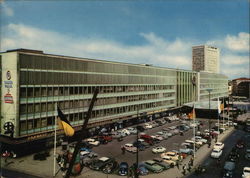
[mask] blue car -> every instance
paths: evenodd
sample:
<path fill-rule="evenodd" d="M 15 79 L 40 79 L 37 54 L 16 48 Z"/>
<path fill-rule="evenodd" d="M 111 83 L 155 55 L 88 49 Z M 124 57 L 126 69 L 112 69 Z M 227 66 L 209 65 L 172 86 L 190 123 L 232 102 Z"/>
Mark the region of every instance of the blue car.
<path fill-rule="evenodd" d="M 149 171 L 148 170 L 145 166 L 145 164 L 144 163 L 140 163 L 138 166 L 138 170 L 136 171 L 138 171 L 140 175 L 147 175 Z"/>
<path fill-rule="evenodd" d="M 128 171 L 129 167 L 127 162 L 121 162 L 119 166 L 119 169 L 118 174 L 122 176 L 126 176 L 128 173 Z"/>

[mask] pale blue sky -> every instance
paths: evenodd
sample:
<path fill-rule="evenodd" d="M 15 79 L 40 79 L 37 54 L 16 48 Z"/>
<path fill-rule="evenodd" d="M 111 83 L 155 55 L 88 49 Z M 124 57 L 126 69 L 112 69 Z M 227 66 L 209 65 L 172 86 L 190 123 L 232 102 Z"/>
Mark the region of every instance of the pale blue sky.
<path fill-rule="evenodd" d="M 148 63 L 158 66 L 187 69 L 191 70 L 191 49 L 192 45 L 209 44 L 221 48 L 221 73 L 226 74 L 229 78 L 242 77 L 249 77 L 249 0 L 243 0 L 164 0 L 134 1 L 130 0 L 108 1 L 69 1 L 65 0 L 57 1 L 1 1 L 1 51 L 14 48 L 29 48 L 43 50 L 47 53 L 84 57 L 99 59 L 132 63 Z"/>

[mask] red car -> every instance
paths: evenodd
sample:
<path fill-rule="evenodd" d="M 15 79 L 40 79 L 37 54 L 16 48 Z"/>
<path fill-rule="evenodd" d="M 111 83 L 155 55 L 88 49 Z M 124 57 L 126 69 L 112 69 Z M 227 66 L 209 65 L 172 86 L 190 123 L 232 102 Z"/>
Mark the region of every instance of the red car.
<path fill-rule="evenodd" d="M 112 141 L 112 136 L 108 136 L 104 135 L 102 136 L 98 136 L 99 139 L 102 139 L 109 142 Z"/>

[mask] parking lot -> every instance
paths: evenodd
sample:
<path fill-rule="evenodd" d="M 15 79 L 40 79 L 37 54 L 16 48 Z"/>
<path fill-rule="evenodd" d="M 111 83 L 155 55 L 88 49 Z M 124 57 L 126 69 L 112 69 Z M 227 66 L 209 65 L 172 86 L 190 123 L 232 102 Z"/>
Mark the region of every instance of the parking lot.
<path fill-rule="evenodd" d="M 106 157 L 114 158 L 118 163 L 123 162 L 127 162 L 130 166 L 136 162 L 136 154 L 127 151 L 123 154 L 121 147 L 122 145 L 136 141 L 136 134 L 132 134 L 123 138 L 123 140 L 119 141 L 116 139 L 106 144 L 101 144 L 98 146 L 92 148 L 92 151 L 98 154 L 98 158 L 105 156 Z M 33 175 L 50 177 L 53 175 L 53 165 L 52 167 L 53 159 L 53 154 L 51 150 L 51 155 L 46 161 L 42 162 L 32 160 L 32 155 L 26 158 L 22 158 L 14 160 L 14 164 L 10 164 L 9 167 L 11 169 L 18 170 L 17 166 L 22 172 L 26 172 Z M 181 143 L 188 139 L 190 140 L 193 136 L 193 129 L 190 129 L 182 135 L 179 134 L 168 138 L 154 145 L 147 148 L 143 151 L 139 151 L 139 163 L 147 160 L 151 160 L 155 158 L 160 158 L 160 153 L 156 154 L 152 153 L 152 148 L 158 146 L 162 146 L 166 148 L 166 151 L 179 150 Z M 216 160 L 209 157 L 214 143 L 213 141 L 210 149 L 206 144 L 204 145 L 196 152 L 195 165 L 202 164 L 206 164 L 207 172 L 198 177 L 210 177 L 212 172 L 214 177 L 220 177 L 221 170 L 216 164 Z M 232 143 L 237 141 L 245 133 L 241 130 L 236 130 L 231 127 L 222 134 L 220 134 L 218 140 L 225 141 L 225 149 L 223 155 L 221 158 L 221 165 L 223 165 L 226 158 L 226 156 L 233 146 Z M 118 177 L 117 171 L 115 171 L 111 174 L 105 174 L 100 171 L 95 171 L 85 166 L 79 177 L 89 177 L 93 178 L 98 177 Z M 181 168 L 179 169 L 175 166 L 176 167 L 166 170 L 159 174 L 151 173 L 145 177 L 166 177 L 166 176 L 175 178 L 178 177 L 185 177 L 182 172 Z M 182 121 L 175 121 L 150 129 L 145 130 L 144 132 L 149 135 L 155 135 L 155 133 L 160 131 L 164 128 L 180 125 Z M 237 171 L 236 175 L 241 175 L 242 171 L 242 166 L 246 165 L 249 161 L 244 160 L 243 156 L 241 156 L 242 162 L 241 160 L 237 166 L 241 166 Z M 202 131 L 208 129 L 208 119 L 201 119 L 203 126 L 199 128 Z M 48 167 L 47 171 L 45 172 L 40 169 L 34 172 L 34 167 L 43 167 L 41 166 Z M 191 157 L 190 155 L 182 161 L 182 165 L 187 164 Z M 62 172 L 60 170 L 56 177 L 62 177 Z M 63 147 L 57 147 L 58 153 L 60 153 Z M 211 128 L 213 127 L 217 121 L 215 119 L 212 123 Z M 194 170 L 194 166 L 191 171 L 192 172 Z M 28 168 L 27 165 L 31 165 Z M 57 170 L 59 167 L 57 164 Z M 240 155 L 245 155 L 243 153 Z M 230 139 L 226 139 L 230 137 Z M 240 151 L 244 152 L 244 150 Z"/>

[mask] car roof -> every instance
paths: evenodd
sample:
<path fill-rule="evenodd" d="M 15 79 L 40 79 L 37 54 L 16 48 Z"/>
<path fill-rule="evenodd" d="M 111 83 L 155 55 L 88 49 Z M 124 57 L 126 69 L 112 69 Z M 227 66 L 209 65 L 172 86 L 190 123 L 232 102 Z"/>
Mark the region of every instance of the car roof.
<path fill-rule="evenodd" d="M 111 158 L 106 157 L 103 157 L 99 158 L 99 160 L 104 161 L 106 161 L 110 159 Z"/>
<path fill-rule="evenodd" d="M 244 170 L 250 171 L 250 167 L 244 167 L 243 171 Z"/>
<path fill-rule="evenodd" d="M 221 142 L 217 142 L 214 144 L 224 144 Z"/>

